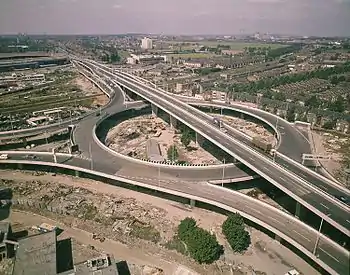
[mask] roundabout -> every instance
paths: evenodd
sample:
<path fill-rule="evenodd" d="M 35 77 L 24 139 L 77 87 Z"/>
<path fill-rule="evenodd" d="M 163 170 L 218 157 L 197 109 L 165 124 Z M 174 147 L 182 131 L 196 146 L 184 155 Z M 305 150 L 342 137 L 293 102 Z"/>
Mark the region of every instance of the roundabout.
<path fill-rule="evenodd" d="M 99 116 L 92 114 L 80 121 L 73 131 L 72 139 L 74 143 L 79 145 L 82 155 L 59 155 L 51 154 L 43 155 L 41 161 L 34 161 L 24 160 L 20 157 L 26 152 L 9 153 L 10 160 L 0 161 L 1 165 L 5 167 L 9 166 L 36 169 L 40 169 L 70 173 L 83 177 L 96 177 L 112 184 L 125 184 L 129 186 L 134 185 L 144 188 L 189 199 L 189 204 L 193 205 L 197 202 L 213 205 L 231 212 L 238 212 L 247 219 L 267 229 L 288 242 L 332 274 L 341 273 L 349 268 L 346 263 L 349 256 L 347 251 L 330 239 L 292 215 L 283 212 L 275 208 L 241 194 L 203 183 L 209 179 L 220 179 L 224 170 L 224 177 L 228 179 L 236 178 L 240 171 L 245 172 L 236 165 L 226 163 L 223 170 L 222 165 L 200 166 L 182 166 L 148 162 L 131 158 L 127 156 L 122 157 L 116 152 L 112 153 L 108 147 L 104 145 L 98 137 L 97 127 L 104 121 L 112 118 L 116 114 L 131 109 L 141 109 L 147 105 L 143 102 L 126 102 L 123 89 L 115 86 L 110 91 L 111 103 L 102 110 Z M 239 135 L 233 130 L 226 134 L 231 138 L 223 138 L 224 145 Z M 197 128 L 209 135 L 209 131 L 205 132 L 204 125 Z M 317 256 L 314 250 L 314 244 L 318 245 Z M 310 241 L 305 243 L 305 236 Z M 56 159 L 54 164 L 52 158 Z"/>

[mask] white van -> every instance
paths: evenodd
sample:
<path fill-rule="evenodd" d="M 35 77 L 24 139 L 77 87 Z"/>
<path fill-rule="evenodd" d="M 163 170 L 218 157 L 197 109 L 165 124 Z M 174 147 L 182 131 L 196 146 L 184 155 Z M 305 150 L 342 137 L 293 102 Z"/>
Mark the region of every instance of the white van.
<path fill-rule="evenodd" d="M 1 154 L 0 156 L 0 160 L 7 160 L 8 158 L 8 154 Z"/>
<path fill-rule="evenodd" d="M 284 275 L 300 275 L 300 274 L 297 270 L 294 269 L 289 271 Z"/>

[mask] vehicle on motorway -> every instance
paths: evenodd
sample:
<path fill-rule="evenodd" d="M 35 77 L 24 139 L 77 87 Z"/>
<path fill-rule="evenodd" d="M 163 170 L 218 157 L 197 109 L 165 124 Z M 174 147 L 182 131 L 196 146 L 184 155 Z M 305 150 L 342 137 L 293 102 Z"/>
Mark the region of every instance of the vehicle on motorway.
<path fill-rule="evenodd" d="M 9 154 L 1 154 L 0 156 L 0 160 L 5 160 L 9 158 L 8 155 Z"/>
<path fill-rule="evenodd" d="M 292 269 L 294 270 L 291 270 L 284 274 L 287 275 L 300 275 L 300 271 L 299 273 L 296 269 Z"/>
<path fill-rule="evenodd" d="M 32 154 L 27 154 L 29 155 L 25 155 L 24 158 L 27 159 L 31 159 L 34 160 L 39 158 L 37 156 Z"/>
<path fill-rule="evenodd" d="M 335 196 L 336 198 L 342 201 L 342 202 L 347 204 L 350 203 L 346 197 L 342 196 Z"/>
<path fill-rule="evenodd" d="M 267 142 L 266 142 L 260 138 L 258 137 L 253 137 L 252 144 L 256 147 L 264 151 L 265 152 L 270 152 L 272 149 L 272 144 Z"/>
<path fill-rule="evenodd" d="M 218 118 L 214 117 L 213 119 L 213 123 L 217 126 L 220 126 L 220 120 Z"/>

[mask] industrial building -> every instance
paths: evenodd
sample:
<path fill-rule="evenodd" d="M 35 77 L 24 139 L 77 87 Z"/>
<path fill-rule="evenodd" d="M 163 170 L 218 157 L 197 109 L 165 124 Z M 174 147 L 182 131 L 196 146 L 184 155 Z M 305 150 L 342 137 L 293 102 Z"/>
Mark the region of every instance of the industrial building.
<path fill-rule="evenodd" d="M 161 62 L 167 62 L 167 58 L 166 56 L 154 55 L 139 55 L 131 54 L 131 56 L 127 59 L 127 63 L 130 64 L 137 64 L 150 65 L 157 64 Z"/>

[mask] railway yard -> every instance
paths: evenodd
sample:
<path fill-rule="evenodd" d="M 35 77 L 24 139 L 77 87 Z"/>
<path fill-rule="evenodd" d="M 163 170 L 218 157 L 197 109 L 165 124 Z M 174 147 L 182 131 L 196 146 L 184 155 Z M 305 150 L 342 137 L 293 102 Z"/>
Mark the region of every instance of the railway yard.
<path fill-rule="evenodd" d="M 55 123 L 80 116 L 89 111 L 97 107 L 105 105 L 107 98 L 100 90 L 96 88 L 87 80 L 72 68 L 66 69 L 45 70 L 41 69 L 17 73 L 4 73 L 0 75 L 0 82 L 4 83 L 0 89 L 0 131 L 18 130 Z M 34 80 L 33 81 L 23 80 L 31 76 Z"/>

